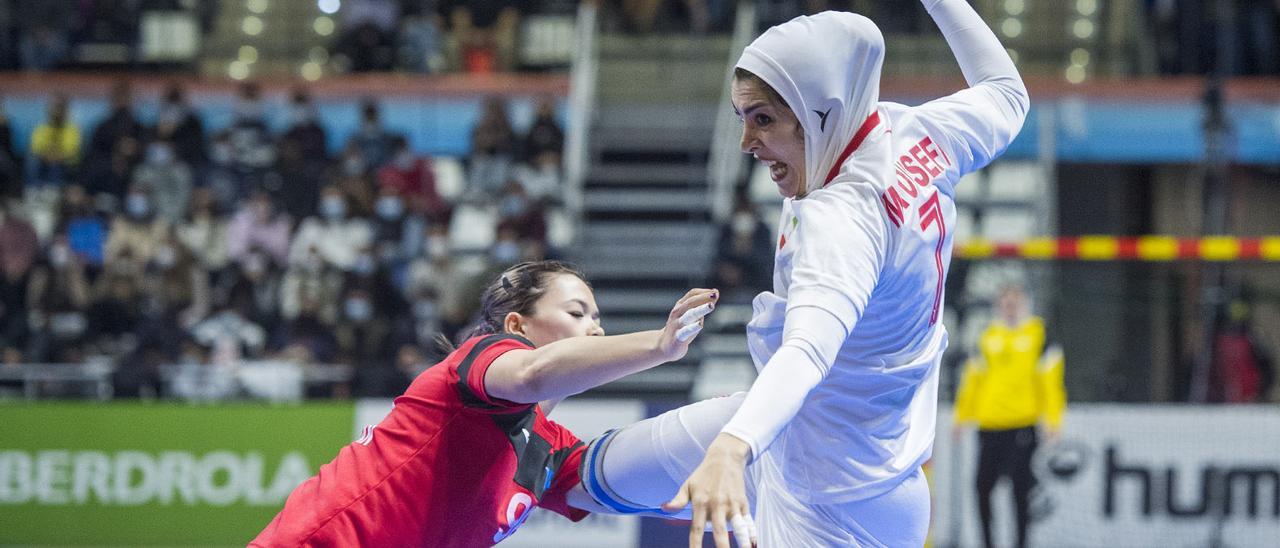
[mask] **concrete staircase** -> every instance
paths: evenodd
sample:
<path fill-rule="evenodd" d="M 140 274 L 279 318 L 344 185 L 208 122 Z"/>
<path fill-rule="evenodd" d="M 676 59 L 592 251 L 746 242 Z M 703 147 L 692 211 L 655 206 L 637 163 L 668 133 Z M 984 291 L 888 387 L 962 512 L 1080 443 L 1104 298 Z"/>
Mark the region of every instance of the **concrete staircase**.
<path fill-rule="evenodd" d="M 640 37 L 601 35 L 596 116 L 589 131 L 589 160 L 583 191 L 583 225 L 575 258 L 593 281 L 607 332 L 622 333 L 661 327 L 675 301 L 690 288 L 704 283 L 714 252 L 716 230 L 711 218 L 707 179 L 707 161 L 714 128 L 715 114 L 723 86 L 730 42 L 728 37 L 649 36 Z M 596 392 L 650 396 L 687 397 L 704 351 L 699 343 L 681 363 L 669 364 L 601 388 Z"/>

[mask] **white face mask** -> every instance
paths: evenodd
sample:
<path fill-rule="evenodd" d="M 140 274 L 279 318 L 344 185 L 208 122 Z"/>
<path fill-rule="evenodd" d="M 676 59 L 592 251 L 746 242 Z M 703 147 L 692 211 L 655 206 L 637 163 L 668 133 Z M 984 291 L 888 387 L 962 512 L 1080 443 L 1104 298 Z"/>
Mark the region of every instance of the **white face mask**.
<path fill-rule="evenodd" d="M 157 266 L 163 269 L 167 269 L 173 266 L 176 261 L 176 252 L 172 246 L 166 245 L 158 248 L 153 258 Z"/>
<path fill-rule="evenodd" d="M 70 250 L 64 245 L 56 245 L 51 248 L 49 254 L 50 263 L 56 268 L 60 268 L 66 265 L 70 259 Z"/>
<path fill-rule="evenodd" d="M 433 236 L 426 239 L 425 252 L 432 258 L 436 258 L 448 256 L 449 252 L 449 246 L 448 239 L 443 236 Z"/>
<path fill-rule="evenodd" d="M 750 213 L 742 212 L 734 215 L 731 222 L 731 230 L 738 235 L 749 235 L 755 231 L 756 220 Z"/>
<path fill-rule="evenodd" d="M 494 261 L 501 264 L 515 263 L 520 258 L 520 250 L 518 244 L 514 241 L 503 241 L 495 244 L 492 249 L 491 254 Z"/>
<path fill-rule="evenodd" d="M 330 196 L 323 199 L 321 205 L 321 212 L 323 216 L 331 220 L 340 220 L 346 215 L 346 205 L 342 198 Z"/>
<path fill-rule="evenodd" d="M 131 194 L 126 197 L 125 210 L 130 216 L 136 218 L 143 218 L 150 214 L 150 205 L 149 200 L 145 195 Z"/>

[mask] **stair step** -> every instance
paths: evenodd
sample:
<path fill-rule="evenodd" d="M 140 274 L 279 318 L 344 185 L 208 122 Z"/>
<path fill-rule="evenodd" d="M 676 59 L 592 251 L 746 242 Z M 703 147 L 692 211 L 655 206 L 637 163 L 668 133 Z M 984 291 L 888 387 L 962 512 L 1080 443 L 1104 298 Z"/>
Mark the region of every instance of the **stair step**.
<path fill-rule="evenodd" d="M 601 129 L 643 130 L 648 129 L 703 132 L 709 142 L 715 123 L 718 107 L 715 101 L 702 101 L 675 105 L 669 104 L 625 103 L 619 102 L 606 104 L 602 102 L 597 112 L 597 119 L 591 133 Z M 686 99 L 682 98 L 667 97 L 666 101 Z"/>
<path fill-rule="evenodd" d="M 620 313 L 634 313 L 660 315 L 668 313 L 683 293 L 677 290 L 663 289 L 641 289 L 599 288 L 594 291 L 596 301 L 604 315 L 610 315 Z"/>
<path fill-rule="evenodd" d="M 601 59 L 630 58 L 652 59 L 657 58 L 695 58 L 718 59 L 722 62 L 727 62 L 732 40 L 732 36 L 693 36 L 685 34 L 651 34 L 639 35 L 607 33 L 600 35 L 597 45 Z"/>
<path fill-rule="evenodd" d="M 644 127 L 600 127 L 592 129 L 591 138 L 593 148 L 599 151 L 621 150 L 650 152 L 655 151 L 685 151 L 694 150 L 706 152 L 710 147 L 712 138 L 712 125 L 705 128 L 699 127 L 666 128 Z"/>
<path fill-rule="evenodd" d="M 610 164 L 594 166 L 588 171 L 586 184 L 590 186 L 595 185 L 624 186 L 631 185 L 684 185 L 705 187 L 707 176 L 705 165 L 682 165 L 678 164 L 658 165 L 640 165 Z"/>
<path fill-rule="evenodd" d="M 628 246 L 635 245 L 639 237 L 651 242 L 660 242 L 666 245 L 688 245 L 713 246 L 717 231 L 715 226 L 708 223 L 674 222 L 657 223 L 645 221 L 643 222 L 605 222 L 593 223 L 588 231 L 581 235 L 579 241 L 582 247 L 587 248 L 598 246 Z"/>
<path fill-rule="evenodd" d="M 706 211 L 709 207 L 709 200 L 705 189 L 688 190 L 674 189 L 656 192 L 648 190 L 621 189 L 587 190 L 584 196 L 584 210 L 591 212 L 639 212 L 644 211 L 675 212 Z"/>

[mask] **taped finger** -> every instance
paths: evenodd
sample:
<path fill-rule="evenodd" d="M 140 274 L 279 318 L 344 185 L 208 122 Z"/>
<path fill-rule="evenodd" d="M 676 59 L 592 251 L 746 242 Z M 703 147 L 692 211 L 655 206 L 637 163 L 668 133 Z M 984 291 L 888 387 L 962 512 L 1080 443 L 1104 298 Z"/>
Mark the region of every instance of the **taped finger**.
<path fill-rule="evenodd" d="M 683 327 L 677 331 L 675 336 L 677 340 L 682 343 L 687 342 L 694 338 L 703 329 L 703 325 L 699 323 L 695 323 Z"/>
<path fill-rule="evenodd" d="M 740 548 L 746 548 L 752 546 L 751 537 L 751 531 L 753 527 L 749 517 L 745 517 L 740 514 L 735 514 L 730 521 L 731 526 L 733 530 L 735 540 Z"/>
<path fill-rule="evenodd" d="M 682 314 L 678 321 L 683 325 L 688 325 L 695 322 L 709 314 L 714 308 L 714 303 L 707 303 L 691 309 Z"/>

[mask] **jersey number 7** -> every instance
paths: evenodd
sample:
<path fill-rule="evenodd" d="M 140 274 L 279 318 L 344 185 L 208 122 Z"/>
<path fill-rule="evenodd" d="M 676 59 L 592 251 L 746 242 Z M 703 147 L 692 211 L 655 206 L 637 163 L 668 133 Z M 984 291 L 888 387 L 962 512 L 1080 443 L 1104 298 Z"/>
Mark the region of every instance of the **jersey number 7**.
<path fill-rule="evenodd" d="M 943 215 L 938 197 L 938 192 L 935 190 L 919 209 L 920 219 L 920 228 L 923 232 L 936 223 L 939 234 L 935 250 L 935 259 L 938 276 L 930 321 L 930 325 L 934 325 L 938 319 L 940 303 L 943 292 L 945 271 L 943 261 L 942 254 L 946 236 L 946 229 Z"/>

